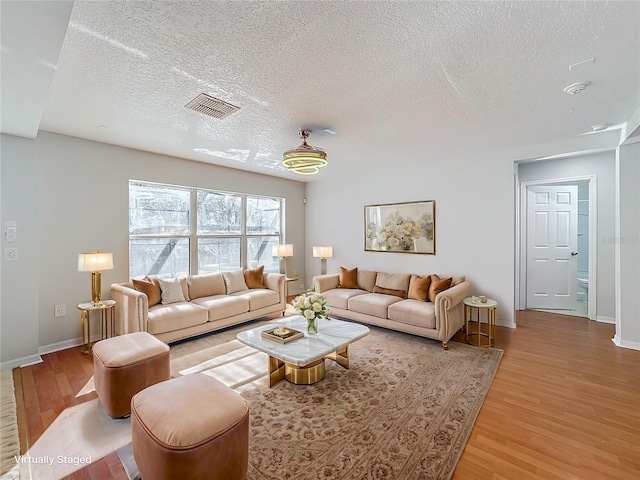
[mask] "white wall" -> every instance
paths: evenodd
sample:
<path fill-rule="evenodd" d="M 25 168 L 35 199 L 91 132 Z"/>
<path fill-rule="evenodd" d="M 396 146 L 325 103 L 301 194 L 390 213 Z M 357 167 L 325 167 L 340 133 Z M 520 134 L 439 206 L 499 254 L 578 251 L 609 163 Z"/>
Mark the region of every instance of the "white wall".
<path fill-rule="evenodd" d="M 103 298 L 108 298 L 110 283 L 128 281 L 128 180 L 132 179 L 283 197 L 286 201 L 286 242 L 294 244 L 294 256 L 287 265 L 304 277 L 304 183 L 194 162 L 40 131 L 35 141 L 3 135 L 2 192 L 2 220 L 17 219 L 19 224 L 30 225 L 31 230 L 21 229 L 19 236 L 25 243 L 20 252 L 20 260 L 10 268 L 3 262 L 2 303 L 3 347 L 1 357 L 3 362 L 37 352 L 39 345 L 41 353 L 78 343 L 81 335 L 79 315 L 75 305 L 90 299 L 90 275 L 77 271 L 77 253 L 84 251 L 112 251 L 114 255 L 114 269 L 102 273 Z M 67 304 L 67 316 L 54 319 L 54 304 Z M 24 322 L 36 324 L 27 329 L 20 327 Z M 4 146 L 11 151 L 5 156 Z M 16 143 L 23 148 L 11 148 Z M 5 343 L 13 348 L 5 349 Z"/>
<path fill-rule="evenodd" d="M 38 312 L 39 283 L 37 274 L 40 262 L 38 242 L 37 206 L 38 198 L 35 175 L 37 163 L 34 141 L 14 136 L 0 135 L 1 185 L 2 259 L 0 263 L 2 275 L 2 281 L 0 293 L 0 362 L 12 359 L 18 360 L 18 364 L 30 363 L 37 359 L 39 327 Z M 4 233 L 4 221 L 13 220 L 17 222 L 17 242 L 7 243 Z M 7 247 L 18 248 L 18 262 L 9 262 L 5 260 L 4 252 Z"/>
<path fill-rule="evenodd" d="M 514 185 L 512 159 L 488 155 L 454 159 L 421 159 L 408 167 L 396 168 L 393 163 L 376 165 L 356 177 L 314 182 L 307 185 L 307 252 L 314 245 L 330 245 L 334 247 L 334 258 L 328 259 L 327 272 L 338 273 L 340 266 L 351 267 L 395 273 L 409 272 L 418 274 L 465 275 L 472 285 L 472 293 L 483 294 L 498 301 L 498 324 L 513 325 L 514 319 Z M 404 202 L 421 200 L 436 200 L 436 255 L 425 255 L 364 251 L 364 205 Z M 320 260 L 307 255 L 307 285 L 320 271 Z"/>
<path fill-rule="evenodd" d="M 611 151 L 581 155 L 559 159 L 518 164 L 518 178 L 522 182 L 593 175 L 597 175 L 597 214 L 598 236 L 595 240 L 597 250 L 596 317 L 608 321 L 613 321 L 615 317 L 615 246 L 614 238 L 615 186 L 615 151 Z"/>
<path fill-rule="evenodd" d="M 618 157 L 616 162 L 619 180 L 617 194 L 617 199 L 619 207 L 619 216 L 616 227 L 615 243 L 616 253 L 616 260 L 619 271 L 617 279 L 619 283 L 618 295 L 616 299 L 616 334 L 613 342 L 620 346 L 640 350 L 640 227 L 640 142 L 629 145 L 624 145 L 619 148 Z"/>

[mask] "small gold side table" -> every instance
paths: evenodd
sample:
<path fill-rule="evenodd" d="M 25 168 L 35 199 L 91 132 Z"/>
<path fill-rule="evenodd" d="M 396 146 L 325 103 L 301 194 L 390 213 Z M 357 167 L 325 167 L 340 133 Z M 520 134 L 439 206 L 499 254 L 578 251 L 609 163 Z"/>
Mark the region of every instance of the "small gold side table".
<path fill-rule="evenodd" d="M 470 344 L 479 347 L 493 347 L 495 343 L 495 327 L 497 302 L 488 298 L 486 303 L 481 303 L 479 299 L 475 301 L 469 296 L 463 300 L 465 311 L 464 315 L 465 321 L 465 340 Z M 482 322 L 482 311 L 486 311 L 486 323 Z M 476 322 L 472 322 L 474 309 L 476 313 Z M 475 331 L 472 332 L 471 325 L 476 325 Z M 486 330 L 482 327 L 486 324 Z"/>
<path fill-rule="evenodd" d="M 101 339 L 108 338 L 114 334 L 114 312 L 115 300 L 105 300 L 95 304 L 91 302 L 78 304 L 77 307 L 80 311 L 82 331 L 82 354 L 89 354 L 91 350 L 90 317 L 90 312 L 100 312 L 101 326 Z M 87 336 L 85 342 L 85 323 Z"/>

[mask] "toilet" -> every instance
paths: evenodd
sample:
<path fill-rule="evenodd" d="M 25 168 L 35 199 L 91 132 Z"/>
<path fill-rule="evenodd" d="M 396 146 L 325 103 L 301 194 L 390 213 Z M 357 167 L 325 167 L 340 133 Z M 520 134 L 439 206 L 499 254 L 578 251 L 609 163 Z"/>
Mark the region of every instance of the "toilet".
<path fill-rule="evenodd" d="M 588 300 L 588 291 L 589 281 L 588 277 L 579 276 L 578 279 L 578 284 L 579 288 L 578 295 L 580 297 L 582 297 L 582 302 L 587 304 Z"/>

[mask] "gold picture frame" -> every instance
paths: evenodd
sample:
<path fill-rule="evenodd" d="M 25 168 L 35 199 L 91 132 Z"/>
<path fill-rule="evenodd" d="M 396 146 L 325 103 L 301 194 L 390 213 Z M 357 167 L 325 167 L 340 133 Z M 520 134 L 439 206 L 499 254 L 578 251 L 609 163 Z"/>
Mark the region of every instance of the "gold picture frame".
<path fill-rule="evenodd" d="M 435 200 L 375 205 L 364 206 L 365 240 L 365 251 L 402 253 L 425 254 L 435 255 Z"/>

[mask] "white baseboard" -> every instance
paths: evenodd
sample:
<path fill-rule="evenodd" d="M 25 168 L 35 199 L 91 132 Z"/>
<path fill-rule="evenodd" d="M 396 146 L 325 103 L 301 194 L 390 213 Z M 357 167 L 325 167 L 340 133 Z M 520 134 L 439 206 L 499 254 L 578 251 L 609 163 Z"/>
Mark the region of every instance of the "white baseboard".
<path fill-rule="evenodd" d="M 497 318 L 496 321 L 496 325 L 501 327 L 512 328 L 516 329 L 516 323 L 512 321 L 500 320 L 502 319 Z"/>
<path fill-rule="evenodd" d="M 636 350 L 640 350 L 640 343 L 638 342 L 633 342 L 625 341 L 620 339 L 617 334 L 612 338 L 612 342 L 617 346 L 623 348 L 631 349 Z"/>
<path fill-rule="evenodd" d="M 78 338 L 71 339 L 46 345 L 38 347 L 38 351 L 40 355 L 56 352 L 62 350 L 79 346 L 83 345 L 82 338 L 78 337 Z M 98 335 L 94 335 L 91 339 L 92 343 L 100 340 L 102 336 Z"/>
<path fill-rule="evenodd" d="M 71 339 L 47 345 L 41 346 L 38 349 L 38 354 L 31 355 L 7 361 L 0 363 L 0 370 L 11 369 L 19 367 L 24 367 L 44 362 L 41 357 L 42 355 L 80 346 L 82 343 L 82 338 L 78 337 L 78 338 Z M 93 335 L 91 339 L 92 343 L 101 340 L 101 335 Z"/>
<path fill-rule="evenodd" d="M 611 324 L 615 324 L 615 318 L 609 317 L 600 316 L 596 316 L 596 321 L 603 323 Z"/>
<path fill-rule="evenodd" d="M 42 363 L 43 360 L 39 354 L 34 354 L 7 361 L 0 363 L 0 370 L 11 369 L 19 367 L 24 367 L 35 364 Z"/>

